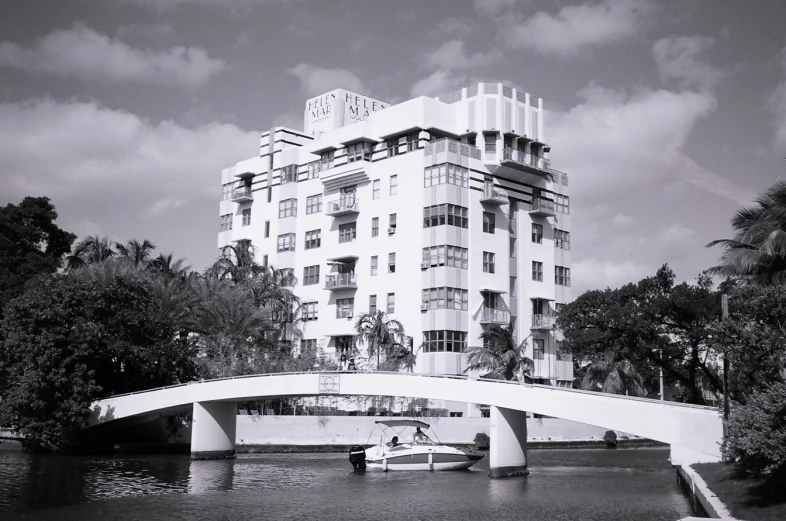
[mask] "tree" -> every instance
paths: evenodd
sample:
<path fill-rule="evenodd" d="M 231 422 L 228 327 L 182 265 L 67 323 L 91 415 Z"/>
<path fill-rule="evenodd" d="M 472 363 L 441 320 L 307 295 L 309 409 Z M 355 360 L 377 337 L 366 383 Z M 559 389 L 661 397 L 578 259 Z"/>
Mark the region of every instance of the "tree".
<path fill-rule="evenodd" d="M 89 264 L 101 262 L 105 260 L 116 256 L 117 252 L 111 248 L 113 243 L 109 238 L 96 235 L 87 237 L 75 245 L 71 254 L 67 256 L 66 261 L 68 270 L 74 270 Z"/>
<path fill-rule="evenodd" d="M 710 242 L 707 247 L 722 246 L 724 250 L 721 256 L 719 264 L 709 270 L 711 274 L 736 277 L 750 283 L 783 285 L 786 281 L 786 182 L 780 182 L 773 185 L 757 198 L 755 206 L 740 209 L 732 218 L 731 223 L 735 233 L 733 239 L 721 239 Z"/>
<path fill-rule="evenodd" d="M 76 442 L 92 401 L 112 394 L 136 391 L 189 381 L 197 376 L 193 346 L 177 338 L 175 326 L 159 313 L 158 305 L 142 282 L 117 277 L 113 282 L 101 283 L 75 277 L 61 277 L 39 282 L 9 304 L 0 329 L 0 424 L 44 444 L 67 448 Z"/>
<path fill-rule="evenodd" d="M 55 223 L 58 215 L 48 197 L 27 197 L 18 205 L 10 204 L 0 207 L 0 317 L 5 306 L 10 300 L 23 293 L 25 283 L 40 274 L 53 274 L 62 264 L 63 256 L 69 252 L 76 236 L 59 228 Z"/>
<path fill-rule="evenodd" d="M 148 265 L 148 270 L 159 273 L 171 278 L 177 277 L 180 278 L 186 278 L 190 272 L 190 267 L 186 263 L 186 259 L 182 258 L 174 259 L 174 254 L 170 252 L 167 254 L 159 254 L 156 258 L 151 260 Z"/>
<path fill-rule="evenodd" d="M 581 383 L 583 389 L 603 392 L 613 394 L 621 394 L 635 396 L 646 396 L 647 392 L 641 377 L 636 370 L 631 362 L 620 357 L 615 353 L 611 351 L 593 360 L 585 368 L 585 373 Z"/>
<path fill-rule="evenodd" d="M 386 312 L 378 311 L 374 313 L 364 313 L 357 318 L 355 325 L 355 349 L 365 346 L 367 355 L 371 358 L 377 356 L 377 370 L 380 370 L 380 354 L 384 354 L 386 361 L 395 359 L 401 355 L 401 350 L 407 348 L 403 345 L 406 338 L 404 327 L 399 321 L 388 318 Z"/>
<path fill-rule="evenodd" d="M 140 242 L 136 239 L 132 239 L 124 245 L 115 241 L 115 247 L 120 256 L 129 259 L 136 267 L 143 268 L 147 266 L 151 259 L 152 253 L 155 249 L 155 247 L 151 242 L 146 239 Z"/>
<path fill-rule="evenodd" d="M 533 363 L 531 359 L 525 356 L 525 352 L 529 337 L 525 338 L 520 344 L 516 341 L 513 323 L 504 326 L 492 325 L 484 329 L 479 338 L 482 342 L 482 346 L 471 346 L 467 348 L 467 367 L 464 372 L 477 371 L 482 372 L 484 377 L 507 380 L 521 380 L 531 374 Z"/>

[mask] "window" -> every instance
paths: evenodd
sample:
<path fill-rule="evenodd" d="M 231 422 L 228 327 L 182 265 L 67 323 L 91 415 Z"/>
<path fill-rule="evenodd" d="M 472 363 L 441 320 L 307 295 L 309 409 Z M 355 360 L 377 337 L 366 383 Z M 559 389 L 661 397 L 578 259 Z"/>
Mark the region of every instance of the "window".
<path fill-rule="evenodd" d="M 490 154 L 496 154 L 496 144 L 497 138 L 496 134 L 492 133 L 486 133 L 484 135 L 485 153 Z"/>
<path fill-rule="evenodd" d="M 346 298 L 342 299 L 336 299 L 336 318 L 352 318 L 354 311 L 354 298 Z"/>
<path fill-rule="evenodd" d="M 315 179 L 319 177 L 320 167 L 320 161 L 314 161 L 308 164 L 308 179 Z"/>
<path fill-rule="evenodd" d="M 495 273 L 495 254 L 492 252 L 487 252 L 483 251 L 483 272 L 488 273 Z"/>
<path fill-rule="evenodd" d="M 321 245 L 321 228 L 316 230 L 312 230 L 305 233 L 305 250 L 319 248 Z"/>
<path fill-rule="evenodd" d="M 225 214 L 221 216 L 221 220 L 220 231 L 227 231 L 232 230 L 232 226 L 233 216 L 232 214 Z"/>
<path fill-rule="evenodd" d="M 355 345 L 353 336 L 339 336 L 335 338 L 335 351 L 341 354 L 346 355 L 350 353 L 354 350 Z"/>
<path fill-rule="evenodd" d="M 373 315 L 377 314 L 377 296 L 375 295 L 370 295 L 369 300 L 369 313 Z"/>
<path fill-rule="evenodd" d="M 468 208 L 450 204 L 442 204 L 424 208 L 424 228 L 434 227 L 446 224 L 463 228 L 468 228 Z"/>
<path fill-rule="evenodd" d="M 434 186 L 447 183 L 463 187 L 468 187 L 469 172 L 468 168 L 446 163 L 424 168 L 424 187 Z"/>
<path fill-rule="evenodd" d="M 317 339 L 301 339 L 300 353 L 312 353 L 316 351 L 317 345 Z M 317 303 L 312 303 L 315 304 Z"/>
<path fill-rule="evenodd" d="M 368 142 L 363 142 L 351 144 L 346 146 L 347 156 L 347 162 L 349 163 L 359 161 L 370 161 L 372 158 L 372 144 Z"/>
<path fill-rule="evenodd" d="M 270 233 L 270 221 L 265 221 L 264 233 L 264 237 L 267 238 L 269 237 Z"/>
<path fill-rule="evenodd" d="M 376 255 L 371 257 L 370 268 L 370 275 L 373 276 L 377 276 L 378 272 L 378 255 L 377 257 Z"/>
<path fill-rule="evenodd" d="M 283 234 L 278 236 L 277 241 L 277 252 L 295 251 L 295 233 L 289 233 L 287 234 Z"/>
<path fill-rule="evenodd" d="M 379 234 L 379 219 L 378 217 L 374 217 L 373 219 L 372 217 L 372 223 L 371 236 L 376 238 Z"/>
<path fill-rule="evenodd" d="M 389 235 L 391 235 L 395 234 L 396 230 L 396 213 L 391 213 L 393 214 L 389 214 L 389 227 L 388 231 Z"/>
<path fill-rule="evenodd" d="M 412 152 L 418 148 L 419 133 L 418 131 L 406 135 L 407 152 Z"/>
<path fill-rule="evenodd" d="M 541 338 L 533 338 L 533 360 L 543 360 L 545 351 L 545 339 Z"/>
<path fill-rule="evenodd" d="M 510 258 L 515 258 L 516 256 L 516 239 L 515 237 L 511 237 L 510 236 L 509 241 Z"/>
<path fill-rule="evenodd" d="M 372 199 L 379 199 L 380 195 L 380 180 L 377 179 L 372 182 Z"/>
<path fill-rule="evenodd" d="M 222 185 L 222 200 L 224 200 L 231 199 L 233 194 L 233 184 L 235 183 L 226 183 Z"/>
<path fill-rule="evenodd" d="M 345 243 L 354 241 L 356 238 L 356 222 L 352 222 L 339 225 L 339 243 Z"/>
<path fill-rule="evenodd" d="M 243 209 L 242 212 L 242 226 L 247 226 L 251 224 L 251 209 Z"/>
<path fill-rule="evenodd" d="M 554 243 L 555 247 L 565 250 L 570 250 L 570 233 L 567 231 L 556 229 L 554 231 Z"/>
<path fill-rule="evenodd" d="M 535 243 L 541 244 L 543 239 L 543 225 L 536 223 L 532 223 L 532 242 Z"/>
<path fill-rule="evenodd" d="M 322 194 L 317 194 L 312 196 L 307 197 L 306 202 L 306 214 L 318 213 L 322 211 Z"/>
<path fill-rule="evenodd" d="M 266 269 L 268 266 L 268 256 L 269 255 L 265 254 L 263 256 L 263 265 Z"/>
<path fill-rule="evenodd" d="M 390 195 L 397 195 L 397 190 L 398 186 L 397 179 L 397 175 L 392 175 L 390 178 L 390 188 L 389 186 Z"/>
<path fill-rule="evenodd" d="M 555 284 L 563 286 L 570 286 L 570 268 L 559 266 L 555 266 Z"/>
<path fill-rule="evenodd" d="M 320 154 L 320 171 L 326 170 L 333 167 L 334 157 L 334 151 L 325 151 Z"/>
<path fill-rule="evenodd" d="M 388 273 L 395 273 L 396 269 L 396 254 L 394 253 L 389 253 L 388 260 Z"/>
<path fill-rule="evenodd" d="M 538 281 L 543 282 L 543 263 L 538 261 L 532 261 L 532 281 Z"/>
<path fill-rule="evenodd" d="M 293 217 L 297 216 L 297 199 L 291 198 L 279 202 L 279 218 Z"/>
<path fill-rule="evenodd" d="M 441 309 L 468 310 L 468 290 L 448 287 L 440 287 L 438 288 L 428 288 L 422 290 L 422 304 L 428 306 L 428 309 Z"/>
<path fill-rule="evenodd" d="M 495 217 L 494 213 L 483 211 L 483 232 L 493 234 L 495 233 Z"/>
<path fill-rule="evenodd" d="M 422 261 L 432 266 L 445 266 L 463 269 L 468 269 L 468 249 L 449 245 L 442 245 L 423 248 Z"/>
<path fill-rule="evenodd" d="M 303 285 L 313 285 L 319 283 L 320 267 L 319 265 L 313 265 L 304 267 L 303 280 Z"/>
<path fill-rule="evenodd" d="M 555 194 L 555 210 L 560 213 L 566 214 L 570 214 L 569 207 L 569 197 L 563 195 Z"/>
<path fill-rule="evenodd" d="M 395 293 L 388 293 L 387 296 L 387 303 L 386 312 L 389 314 L 395 313 Z"/>
<path fill-rule="evenodd" d="M 287 165 L 289 166 L 282 167 L 280 175 L 281 179 L 281 184 L 291 183 L 297 181 L 297 165 Z"/>
<path fill-rule="evenodd" d="M 318 319 L 318 302 L 306 302 L 301 305 L 302 320 L 307 321 L 313 321 Z M 316 343 L 315 339 L 313 342 Z"/>
<path fill-rule="evenodd" d="M 396 139 L 391 139 L 386 141 L 387 151 L 387 158 L 393 157 L 398 155 L 398 138 L 394 138 Z"/>
<path fill-rule="evenodd" d="M 439 330 L 436 331 L 424 331 L 423 336 L 424 352 L 428 353 L 435 352 L 455 352 L 459 353 L 465 351 L 467 332 Z"/>

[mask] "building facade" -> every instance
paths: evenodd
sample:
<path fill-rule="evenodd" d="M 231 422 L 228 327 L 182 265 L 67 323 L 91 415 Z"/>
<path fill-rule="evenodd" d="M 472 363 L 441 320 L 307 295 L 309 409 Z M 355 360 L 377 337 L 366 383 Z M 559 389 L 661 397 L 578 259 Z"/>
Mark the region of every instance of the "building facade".
<path fill-rule="evenodd" d="M 219 249 L 238 241 L 252 241 L 258 262 L 292 270 L 298 281 L 294 289 L 302 302 L 304 342 L 336 357 L 351 346 L 355 318 L 363 312 L 381 310 L 402 323 L 420 351 L 415 372 L 461 375 L 466 367 L 465 347 L 478 344 L 484 326 L 512 323 L 519 341 L 528 338 L 526 355 L 533 360 L 535 382 L 571 387 L 573 377 L 572 360 L 559 352 L 553 312 L 570 299 L 570 210 L 567 175 L 551 168 L 541 99 L 502 84 L 481 82 L 441 98 L 420 97 L 392 105 L 340 89 L 306 101 L 303 132 L 277 126 L 262 135 L 259 154 L 222 172 L 223 198 L 220 204 Z M 445 404 L 452 410 L 466 409 L 465 405 Z"/>

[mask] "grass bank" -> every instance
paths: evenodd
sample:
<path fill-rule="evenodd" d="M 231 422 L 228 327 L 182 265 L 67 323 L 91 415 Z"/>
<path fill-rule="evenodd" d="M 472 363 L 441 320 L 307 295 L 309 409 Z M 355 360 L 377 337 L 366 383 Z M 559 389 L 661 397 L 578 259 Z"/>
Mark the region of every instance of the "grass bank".
<path fill-rule="evenodd" d="M 772 484 L 765 484 L 757 480 L 739 478 L 734 475 L 731 468 L 722 463 L 708 463 L 691 465 L 704 480 L 710 488 L 726 506 L 736 519 L 747 521 L 786 521 L 786 481 L 782 481 Z"/>

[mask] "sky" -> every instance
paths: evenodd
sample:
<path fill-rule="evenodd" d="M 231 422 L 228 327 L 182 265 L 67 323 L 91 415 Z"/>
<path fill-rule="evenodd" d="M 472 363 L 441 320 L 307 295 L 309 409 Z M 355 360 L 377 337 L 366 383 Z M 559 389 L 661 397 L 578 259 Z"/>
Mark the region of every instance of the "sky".
<path fill-rule="evenodd" d="M 100 234 L 122 241 L 148 238 L 162 251 L 185 257 L 194 269 L 204 270 L 217 256 L 221 170 L 258 153 L 259 133 L 277 124 L 301 129 L 305 98 L 340 87 L 395 104 L 422 94 L 434 96 L 477 82 L 503 82 L 544 98 L 544 125 L 554 167 L 570 174 L 573 294 L 639 280 L 668 262 L 680 280 L 690 280 L 715 263 L 721 251 L 704 248 L 709 241 L 731 236 L 730 218 L 786 172 L 786 2 L 711 0 L 398 0 L 3 0 L 0 4 L 0 204 L 20 202 L 27 195 L 50 197 L 58 210 L 60 226 L 81 236 Z"/>

